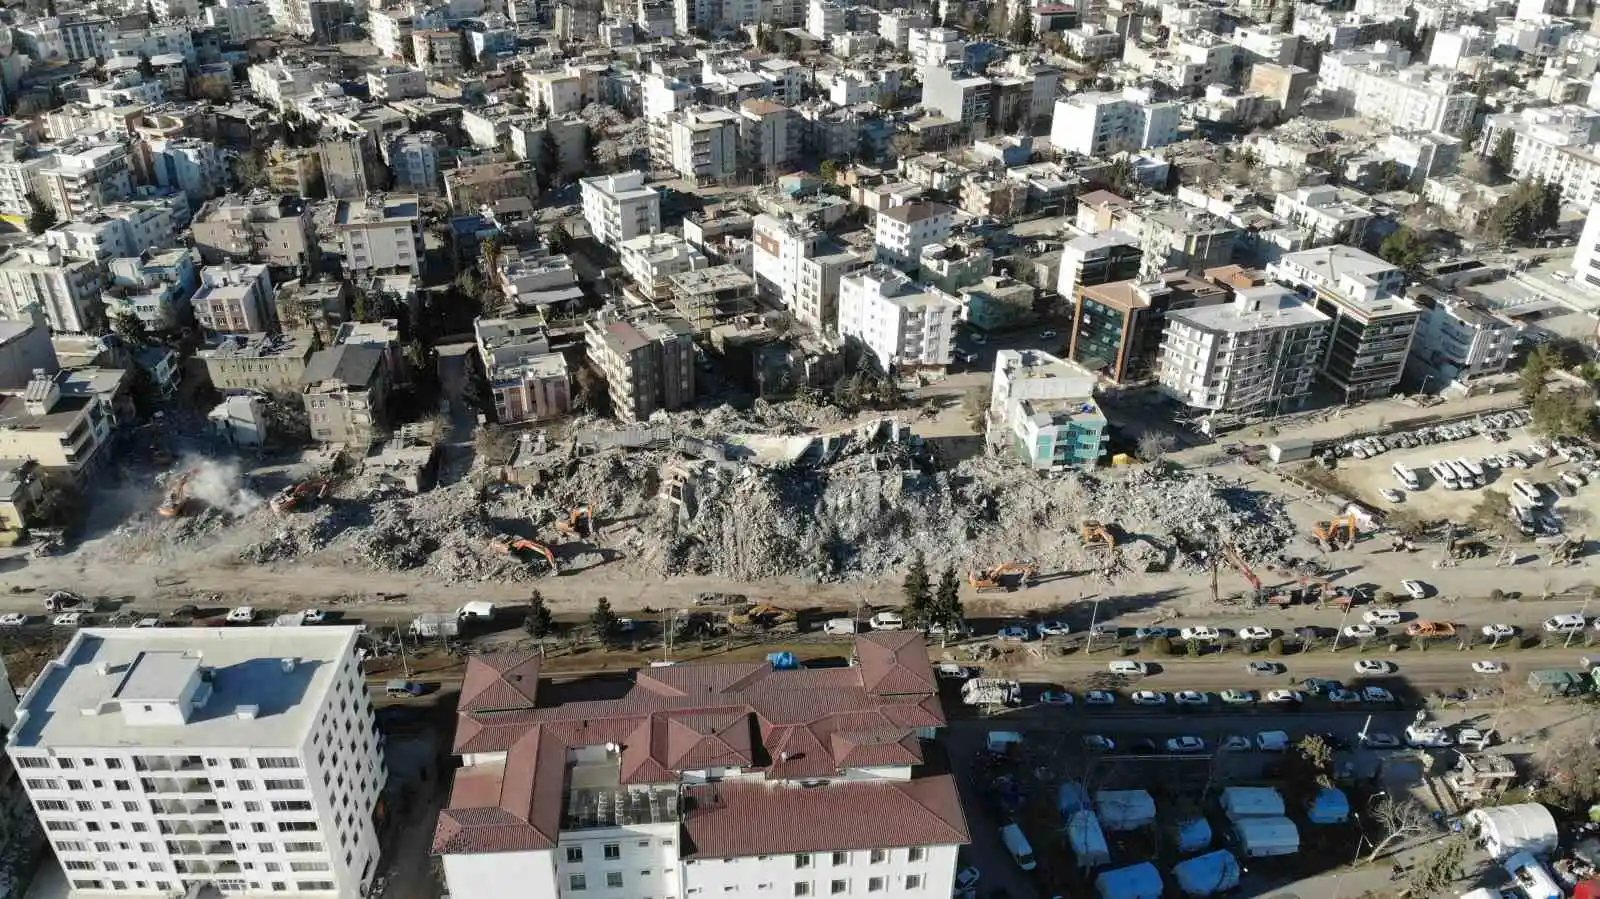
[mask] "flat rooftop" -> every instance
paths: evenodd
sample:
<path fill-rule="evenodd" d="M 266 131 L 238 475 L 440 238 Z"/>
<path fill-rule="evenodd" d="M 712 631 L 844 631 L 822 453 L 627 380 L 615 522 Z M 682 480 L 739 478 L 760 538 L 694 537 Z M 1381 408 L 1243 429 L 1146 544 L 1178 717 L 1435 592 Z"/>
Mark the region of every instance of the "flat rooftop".
<path fill-rule="evenodd" d="M 48 664 L 19 704 L 19 722 L 8 738 L 10 747 L 212 747 L 245 748 L 302 744 L 342 663 L 353 654 L 357 631 L 352 627 L 123 629 L 85 629 L 76 634 L 58 659 Z M 210 693 L 185 723 L 130 723 L 105 705 L 144 699 L 170 700 L 196 670 L 209 680 Z M 237 709 L 254 706 L 254 718 L 239 717 Z"/>

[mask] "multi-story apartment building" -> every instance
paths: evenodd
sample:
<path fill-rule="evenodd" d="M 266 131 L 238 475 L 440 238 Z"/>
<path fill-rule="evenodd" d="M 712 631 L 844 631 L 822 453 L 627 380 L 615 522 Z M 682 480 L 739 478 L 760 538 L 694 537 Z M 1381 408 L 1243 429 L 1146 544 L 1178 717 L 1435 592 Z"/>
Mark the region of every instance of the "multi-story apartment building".
<path fill-rule="evenodd" d="M 1424 310 L 1417 327 L 1408 362 L 1409 373 L 1419 384 L 1421 390 L 1463 387 L 1473 380 L 1505 371 L 1515 354 L 1514 343 L 1520 327 L 1503 314 L 1467 299 L 1450 296 L 1425 296 L 1418 299 Z"/>
<path fill-rule="evenodd" d="M 502 424 L 551 419 L 566 414 L 571 408 L 571 379 L 565 359 L 559 352 L 552 352 L 547 338 L 544 316 L 536 315 L 476 320 L 473 328 L 493 398 L 497 420 Z"/>
<path fill-rule="evenodd" d="M 385 773 L 380 742 L 356 648 L 356 627 L 320 627 L 271 632 L 260 629 L 83 629 L 74 634 L 60 657 L 47 665 L 24 695 L 6 744 L 73 892 L 89 896 L 172 895 L 209 889 L 231 897 L 284 893 L 347 899 L 362 897 L 377 870 L 378 844 L 375 822 Z"/>
<path fill-rule="evenodd" d="M 1324 56 L 1319 74 L 1319 84 L 1325 101 L 1338 104 L 1354 113 L 1383 122 L 1400 130 L 1440 132 L 1447 134 L 1461 134 L 1475 114 L 1477 99 L 1475 95 L 1456 87 L 1453 72 L 1421 65 L 1403 67 L 1410 54 L 1381 44 L 1373 51 L 1351 51 Z"/>
<path fill-rule="evenodd" d="M 336 80 L 332 72 L 320 63 L 305 63 L 281 58 L 251 65 L 248 71 L 248 82 L 256 101 L 282 111 L 294 105 L 297 99 L 311 94 L 319 84 Z"/>
<path fill-rule="evenodd" d="M 373 45 L 388 58 L 398 60 L 405 60 L 412 51 L 412 36 L 414 28 L 414 17 L 408 8 L 396 8 L 394 9 L 372 9 L 368 15 L 368 25 Z"/>
<path fill-rule="evenodd" d="M 1059 153 L 1075 153 L 1087 156 L 1104 156 L 1126 151 L 1163 147 L 1176 142 L 1182 107 L 1178 102 L 1155 102 L 1146 90 L 1131 87 L 1121 93 L 1089 92 L 1056 101 L 1051 126 L 1051 145 Z"/>
<path fill-rule="evenodd" d="M 350 272 L 375 273 L 419 272 L 423 246 L 419 200 L 416 195 L 394 194 L 373 194 L 360 201 L 339 201 L 334 223 L 346 269 Z"/>
<path fill-rule="evenodd" d="M 1565 202 L 1585 207 L 1600 201 L 1600 117 L 1600 111 L 1580 106 L 1568 106 L 1530 108 L 1515 112 L 1486 116 L 1480 152 L 1487 156 L 1495 150 L 1506 133 L 1512 134 L 1513 158 L 1509 174 L 1518 179 L 1542 180 L 1560 187 Z"/>
<path fill-rule="evenodd" d="M 312 438 L 323 443 L 344 443 L 359 446 L 369 445 L 382 435 L 389 422 L 388 399 L 393 385 L 391 367 L 385 364 L 388 347 L 366 343 L 345 343 L 314 353 L 301 380 L 302 399 L 306 409 Z"/>
<path fill-rule="evenodd" d="M 448 151 L 448 143 L 441 133 L 429 131 L 407 132 L 389 144 L 389 164 L 395 188 L 423 193 L 437 193 L 440 187 L 440 157 Z"/>
<path fill-rule="evenodd" d="M 539 678 L 540 659 L 533 653 L 473 657 L 464 684 L 454 750 L 463 759 L 433 841 L 455 899 L 490 899 L 523 888 L 558 897 L 586 896 L 597 890 L 628 899 L 704 896 L 763 891 L 792 897 L 946 896 L 954 884 L 957 851 L 970 838 L 952 776 L 925 771 L 922 743 L 945 724 L 926 647 L 914 632 L 883 632 L 856 637 L 856 667 L 778 669 L 766 662 L 642 668 L 621 698 L 583 701 L 564 697 Z"/>
<path fill-rule="evenodd" d="M 195 355 L 204 363 L 213 387 L 222 392 L 272 392 L 298 390 L 311 357 L 319 348 L 316 332 L 307 330 L 277 334 L 254 333 L 225 336 L 215 347 L 198 351 Z"/>
<path fill-rule="evenodd" d="M 1143 257 L 1140 242 L 1135 236 L 1117 230 L 1106 230 L 1072 239 L 1063 247 L 1061 264 L 1058 275 L 1057 292 L 1065 300 L 1075 302 L 1084 287 L 1135 278 L 1139 274 Z"/>
<path fill-rule="evenodd" d="M 19 26 L 17 32 L 19 45 L 29 56 L 42 61 L 75 61 L 97 58 L 108 58 L 107 44 L 113 33 L 113 20 L 103 16 L 69 13 L 65 15 L 45 17 Z"/>
<path fill-rule="evenodd" d="M 198 288 L 198 254 L 188 247 L 164 250 L 147 250 L 135 256 L 112 259 L 108 265 L 107 308 L 112 315 L 124 312 L 135 314 L 152 333 L 170 331 L 187 322 L 191 298 Z"/>
<path fill-rule="evenodd" d="M 1220 286 L 1177 269 L 1152 278 L 1109 281 L 1081 286 L 1075 306 L 1074 328 L 1067 347 L 1070 359 L 1115 383 L 1140 382 L 1153 376 L 1168 315 L 1175 311 L 1224 302 L 1227 294 Z"/>
<path fill-rule="evenodd" d="M 631 171 L 581 179 L 581 189 L 584 218 L 594 239 L 615 249 L 623 242 L 643 234 L 658 232 L 661 227 L 661 199 L 658 191 L 644 185 L 644 172 Z"/>
<path fill-rule="evenodd" d="M 856 338 L 871 354 L 883 370 L 947 366 L 952 362 L 956 324 L 961 316 L 962 305 L 957 298 L 936 288 L 918 284 L 898 269 L 875 264 L 841 277 L 839 290 L 838 333 L 845 338 Z"/>
<path fill-rule="evenodd" d="M 102 279 L 98 263 L 92 259 L 69 257 L 58 247 L 36 241 L 19 245 L 0 256 L 0 317 L 15 319 L 27 318 L 23 310 L 35 304 L 43 311 L 52 332 L 68 334 L 97 333 L 106 323 L 101 295 Z"/>
<path fill-rule="evenodd" d="M 1377 218 L 1376 214 L 1345 197 L 1362 197 L 1359 193 L 1330 185 L 1316 185 L 1278 194 L 1274 200 L 1273 213 L 1279 218 L 1308 233 L 1311 247 L 1335 242 L 1359 246 L 1364 243 L 1368 225 Z"/>
<path fill-rule="evenodd" d="M 1274 415 L 1300 408 L 1308 398 L 1325 353 L 1332 320 L 1288 288 L 1271 284 L 1236 289 L 1232 302 L 1169 311 L 1158 360 L 1157 377 L 1164 390 L 1191 408 L 1245 417 Z"/>
<path fill-rule="evenodd" d="M 689 323 L 675 316 L 643 317 L 621 320 L 608 312 L 585 321 L 587 355 L 606 378 L 613 414 L 625 421 L 645 421 L 658 409 L 678 409 L 690 404 L 695 397 L 693 330 Z"/>
<path fill-rule="evenodd" d="M 792 110 L 778 103 L 764 99 L 749 99 L 740 104 L 738 115 L 739 141 L 739 159 L 743 167 L 764 171 L 779 172 L 791 163 L 798 153 L 802 144 L 799 123 Z"/>
<path fill-rule="evenodd" d="M 997 352 L 989 403 L 985 417 L 986 439 L 991 452 L 1016 454 L 1036 469 L 1091 468 L 1101 457 L 1107 421 L 1094 399 L 1095 375 L 1076 364 L 1041 351 L 1003 349 Z"/>
<path fill-rule="evenodd" d="M 227 44 L 237 45 L 266 36 L 271 30 L 271 16 L 266 4 L 255 0 L 219 0 L 215 4 L 202 8 L 202 14 L 207 25 L 216 30 L 220 39 Z"/>
<path fill-rule="evenodd" d="M 715 179 L 735 175 L 739 166 L 740 127 L 743 120 L 740 114 L 725 109 L 707 108 L 693 108 L 671 112 L 649 121 L 652 157 L 657 165 L 670 168 L 687 178 Z"/>
<path fill-rule="evenodd" d="M 41 155 L 30 146 L 20 141 L 0 141 L 0 215 L 12 224 L 24 225 L 28 217 L 33 211 L 31 198 L 38 193 L 38 175 L 51 161 L 48 155 Z"/>
<path fill-rule="evenodd" d="M 950 207 L 938 203 L 913 202 L 891 207 L 880 212 L 876 218 L 874 240 L 878 261 L 903 270 L 914 269 L 920 262 L 923 248 L 946 240 L 950 234 L 954 212 Z"/>
<path fill-rule="evenodd" d="M 700 334 L 735 317 L 755 310 L 754 298 L 755 294 L 754 281 L 748 273 L 734 264 L 722 264 L 679 273 L 668 279 L 673 308 Z"/>
<path fill-rule="evenodd" d="M 1571 264 L 1571 270 L 1575 283 L 1587 291 L 1600 290 L 1600 201 L 1589 206 L 1585 222 Z"/>
<path fill-rule="evenodd" d="M 126 147 L 121 144 L 76 145 L 69 144 L 56 151 L 50 164 L 40 169 L 36 176 L 41 198 L 52 206 L 62 219 L 81 217 L 94 210 L 129 197 L 132 192 L 130 161 Z"/>
<path fill-rule="evenodd" d="M 370 94 L 374 100 L 386 102 L 426 96 L 427 90 L 426 76 L 420 71 L 408 67 L 395 65 L 381 65 L 367 71 L 367 81 Z"/>
<path fill-rule="evenodd" d="M 422 30 L 412 33 L 412 44 L 416 63 L 432 81 L 451 82 L 462 73 L 461 35 L 455 31 L 443 30 Z"/>
<path fill-rule="evenodd" d="M 1320 311 L 1334 319 L 1327 352 L 1321 374 L 1350 401 L 1386 396 L 1400 382 L 1420 315 L 1420 308 L 1402 295 L 1405 278 L 1400 269 L 1359 249 L 1337 245 L 1287 254 L 1269 268 L 1270 275 L 1302 292 Z"/>
<path fill-rule="evenodd" d="M 631 288 L 647 301 L 665 300 L 671 297 L 670 277 L 680 273 L 708 267 L 709 263 L 703 254 L 679 235 L 668 233 L 655 233 L 642 235 L 621 243 L 619 255 L 624 270 L 632 282 Z"/>
<path fill-rule="evenodd" d="M 213 142 L 196 138 L 177 138 L 146 142 L 152 173 L 157 185 L 181 190 L 196 207 L 215 196 L 224 179 L 224 165 Z"/>
<path fill-rule="evenodd" d="M 832 240 L 825 231 L 809 223 L 798 222 L 789 216 L 761 213 L 753 219 L 750 256 L 757 294 L 781 304 L 801 322 L 818 331 L 834 330 L 837 322 L 837 302 L 840 280 L 842 275 L 870 263 L 872 254 L 845 247 Z"/>
<path fill-rule="evenodd" d="M 205 203 L 196 214 L 191 228 L 195 247 L 208 265 L 228 261 L 249 261 L 262 262 L 275 267 L 295 269 L 304 274 L 314 271 L 319 251 L 312 215 L 314 206 L 301 197 L 286 195 L 260 200 L 231 194 Z"/>
<path fill-rule="evenodd" d="M 50 374 L 36 374 L 24 388 L 0 399 L 0 458 L 36 460 L 47 478 L 81 487 L 103 459 L 111 437 L 112 418 L 106 406 L 95 393 L 63 390 L 72 373 L 61 371 Z"/>
<path fill-rule="evenodd" d="M 200 272 L 200 285 L 192 300 L 195 316 L 200 325 L 208 331 L 221 334 L 247 334 L 266 331 L 276 331 L 278 326 L 277 313 L 269 270 L 265 264 L 220 264 L 204 267 Z"/>

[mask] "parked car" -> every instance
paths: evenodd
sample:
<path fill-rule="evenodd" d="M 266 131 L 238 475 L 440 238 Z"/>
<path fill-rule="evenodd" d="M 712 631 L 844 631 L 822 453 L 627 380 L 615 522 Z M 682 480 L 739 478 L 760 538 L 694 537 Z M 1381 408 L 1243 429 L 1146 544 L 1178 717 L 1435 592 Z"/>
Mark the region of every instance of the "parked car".
<path fill-rule="evenodd" d="M 1116 701 L 1116 695 L 1114 692 L 1102 690 L 1089 690 L 1084 695 L 1084 703 L 1087 705 L 1114 705 Z"/>
<path fill-rule="evenodd" d="M 301 612 L 300 616 L 302 624 L 314 625 L 323 623 L 326 619 L 326 613 L 319 609 L 306 609 Z"/>
<path fill-rule="evenodd" d="M 1206 693 L 1200 691 L 1188 690 L 1182 690 L 1174 693 L 1173 696 L 1175 702 L 1180 705 L 1191 705 L 1196 706 L 1209 704 L 1209 699 Z"/>
<path fill-rule="evenodd" d="M 1362 622 L 1371 625 L 1397 625 L 1403 620 L 1400 612 L 1390 609 L 1369 609 L 1362 613 Z"/>
<path fill-rule="evenodd" d="M 1221 701 L 1226 704 L 1235 705 L 1253 704 L 1256 700 L 1256 695 L 1253 691 L 1233 689 L 1228 689 L 1223 691 L 1219 694 Z"/>
<path fill-rule="evenodd" d="M 59 627 L 80 627 L 83 621 L 83 612 L 67 612 L 55 616 L 52 621 L 53 625 Z"/>
<path fill-rule="evenodd" d="M 1481 630 L 1484 636 L 1496 640 L 1506 639 L 1515 636 L 1518 632 L 1516 627 L 1501 623 L 1484 625 Z"/>
<path fill-rule="evenodd" d="M 1108 668 L 1112 674 L 1128 676 L 1143 676 L 1149 674 L 1149 665 L 1143 662 L 1127 660 L 1110 661 Z"/>
<path fill-rule="evenodd" d="M 1342 632 L 1344 637 L 1352 639 L 1367 639 L 1376 636 L 1378 632 L 1376 628 L 1370 625 L 1362 624 L 1347 625 Z"/>
<path fill-rule="evenodd" d="M 1206 746 L 1205 741 L 1200 737 L 1188 735 L 1168 738 L 1165 743 L 1166 750 L 1171 753 L 1192 753 L 1205 751 Z"/>
<path fill-rule="evenodd" d="M 1397 748 L 1400 744 L 1399 739 L 1391 734 L 1383 732 L 1362 732 L 1357 735 L 1360 743 L 1369 748 L 1382 749 Z"/>
<path fill-rule="evenodd" d="M 1158 706 L 1166 704 L 1166 694 L 1160 691 L 1140 690 L 1133 693 L 1131 697 L 1132 701 L 1138 705 Z"/>
<path fill-rule="evenodd" d="M 1394 695 L 1388 690 L 1382 687 L 1374 686 L 1367 686 L 1362 689 L 1361 694 L 1361 699 L 1367 702 L 1390 703 L 1395 701 Z"/>
<path fill-rule="evenodd" d="M 1047 705 L 1068 706 L 1072 705 L 1074 701 L 1073 694 L 1058 686 L 1053 686 L 1044 690 L 1040 697 L 1040 702 Z"/>
<path fill-rule="evenodd" d="M 1346 689 L 1337 689 L 1329 691 L 1327 695 L 1328 700 L 1336 704 L 1349 704 L 1356 703 L 1361 701 L 1361 696 L 1354 691 Z"/>
<path fill-rule="evenodd" d="M 1279 689 L 1268 692 L 1265 696 L 1265 701 L 1269 703 L 1281 704 L 1300 703 L 1304 701 L 1304 695 L 1298 691 L 1286 689 Z"/>
<path fill-rule="evenodd" d="M 1000 628 L 996 635 L 997 640 L 1012 642 L 1025 642 L 1031 639 L 1033 631 L 1025 625 L 1019 624 L 1011 624 Z"/>
<path fill-rule="evenodd" d="M 0 627 L 20 627 L 26 625 L 29 616 L 23 613 L 7 613 L 0 616 Z"/>
<path fill-rule="evenodd" d="M 1205 626 L 1185 627 L 1179 632 L 1182 640 L 1213 641 L 1220 638 L 1220 632 L 1214 628 Z"/>
<path fill-rule="evenodd" d="M 1424 599 L 1427 595 L 1427 587 L 1421 582 L 1410 579 L 1401 581 L 1401 586 L 1410 597 L 1414 599 Z"/>
<path fill-rule="evenodd" d="M 1110 752 L 1115 750 L 1116 744 L 1111 738 L 1097 734 L 1085 734 L 1081 739 L 1082 746 L 1086 750 L 1092 752 Z"/>
<path fill-rule="evenodd" d="M 1354 671 L 1358 674 L 1377 675 L 1393 673 L 1396 669 L 1394 663 L 1382 660 L 1364 659 L 1354 663 Z"/>
<path fill-rule="evenodd" d="M 1268 676 L 1277 674 L 1282 670 L 1283 666 L 1278 663 L 1258 660 L 1247 663 L 1246 669 L 1250 674 L 1260 676 L 1264 675 Z"/>
<path fill-rule="evenodd" d="M 1036 631 L 1041 638 L 1052 636 L 1064 636 L 1071 633 L 1071 627 L 1064 622 L 1057 620 L 1047 620 L 1039 622 L 1036 626 Z"/>
<path fill-rule="evenodd" d="M 1248 751 L 1254 747 L 1252 741 L 1247 737 L 1235 734 L 1223 737 L 1218 744 L 1219 751 L 1231 752 Z"/>
<path fill-rule="evenodd" d="M 1145 640 L 1171 636 L 1171 632 L 1168 628 L 1156 626 L 1151 626 L 1147 627 L 1140 627 L 1135 632 L 1136 639 Z"/>
<path fill-rule="evenodd" d="M 1240 639 L 1249 640 L 1269 640 L 1273 637 L 1273 632 L 1271 628 L 1259 626 L 1248 626 L 1238 630 L 1238 635 Z"/>
<path fill-rule="evenodd" d="M 231 609 L 226 615 L 225 620 L 227 624 L 249 624 L 253 622 L 256 614 L 254 608 L 250 606 L 242 606 Z"/>
<path fill-rule="evenodd" d="M 1504 673 L 1506 669 L 1504 664 L 1498 661 L 1488 660 L 1479 660 L 1473 662 L 1471 666 L 1474 672 L 1483 675 L 1499 675 Z"/>

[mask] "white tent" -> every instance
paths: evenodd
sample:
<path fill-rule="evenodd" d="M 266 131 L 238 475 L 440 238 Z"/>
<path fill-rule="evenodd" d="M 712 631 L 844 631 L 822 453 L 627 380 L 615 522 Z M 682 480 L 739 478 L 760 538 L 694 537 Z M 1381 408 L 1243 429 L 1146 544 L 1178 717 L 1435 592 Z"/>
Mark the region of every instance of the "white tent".
<path fill-rule="evenodd" d="M 1224 812 L 1231 822 L 1245 818 L 1276 817 L 1284 817 L 1285 805 L 1282 797 L 1275 789 L 1267 787 L 1227 787 L 1222 793 L 1220 804 Z"/>
<path fill-rule="evenodd" d="M 1185 854 L 1198 851 L 1210 847 L 1213 837 L 1213 832 L 1208 820 L 1203 817 L 1197 817 L 1180 823 L 1176 827 L 1176 842 L 1178 851 Z"/>
<path fill-rule="evenodd" d="M 1163 883 L 1158 869 L 1152 863 L 1147 862 L 1127 867 L 1103 872 L 1096 879 L 1096 888 L 1102 899 L 1160 899 L 1163 892 Z"/>
<path fill-rule="evenodd" d="M 1172 870 L 1183 894 L 1191 896 L 1205 896 L 1234 889 L 1240 882 L 1241 868 L 1236 858 L 1227 850 L 1219 850 L 1178 863 Z"/>
<path fill-rule="evenodd" d="M 1349 819 L 1351 811 L 1348 798 L 1339 788 L 1325 787 L 1307 804 L 1307 818 L 1311 823 L 1321 825 L 1343 823 Z"/>
<path fill-rule="evenodd" d="M 1463 821 L 1468 833 L 1479 841 L 1492 860 L 1500 861 L 1519 852 L 1527 852 L 1537 856 L 1547 854 L 1556 847 L 1558 838 L 1556 823 L 1547 808 L 1537 803 L 1518 804 L 1475 809 L 1465 814 Z"/>
<path fill-rule="evenodd" d="M 1293 822 L 1285 817 L 1242 818 L 1233 824 L 1240 851 L 1247 857 L 1275 856 L 1293 854 L 1299 850 L 1298 831 Z"/>
<path fill-rule="evenodd" d="M 1095 804 L 1103 830 L 1111 831 L 1123 831 L 1136 829 L 1153 823 L 1156 819 L 1156 807 L 1153 797 L 1145 790 L 1123 790 L 1119 791 L 1099 791 L 1095 793 Z"/>
<path fill-rule="evenodd" d="M 1111 859 L 1107 842 L 1099 822 L 1094 813 L 1085 809 L 1074 812 L 1069 819 L 1066 828 L 1068 839 L 1079 866 L 1085 870 L 1109 864 Z"/>

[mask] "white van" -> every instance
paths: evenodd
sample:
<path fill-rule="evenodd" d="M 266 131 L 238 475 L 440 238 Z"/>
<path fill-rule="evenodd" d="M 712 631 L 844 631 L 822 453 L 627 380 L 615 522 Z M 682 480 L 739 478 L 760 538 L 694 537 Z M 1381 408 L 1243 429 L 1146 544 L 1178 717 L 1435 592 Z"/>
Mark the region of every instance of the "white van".
<path fill-rule="evenodd" d="M 1291 742 L 1289 736 L 1285 731 L 1276 730 L 1272 731 L 1259 732 L 1256 737 L 1256 745 L 1258 750 L 1264 752 L 1286 752 Z"/>
<path fill-rule="evenodd" d="M 1013 731 L 993 731 L 988 733 L 986 742 L 988 751 L 998 754 L 1008 754 L 1012 745 L 1021 745 L 1025 740 L 1021 733 Z"/>
<path fill-rule="evenodd" d="M 1463 489 L 1471 489 L 1479 485 L 1469 469 L 1462 461 L 1445 460 L 1442 464 L 1452 469 Z"/>
<path fill-rule="evenodd" d="M 1463 466 L 1469 471 L 1475 483 L 1479 486 L 1483 486 L 1486 482 L 1485 471 L 1482 465 L 1479 461 L 1465 457 L 1462 457 L 1456 461 L 1458 465 Z"/>
<path fill-rule="evenodd" d="M 903 620 L 900 614 L 896 612 L 878 612 L 871 617 L 870 624 L 873 630 L 899 630 L 903 628 Z"/>
<path fill-rule="evenodd" d="M 824 634 L 835 635 L 854 635 L 857 631 L 857 621 L 852 618 L 833 618 L 824 622 L 823 628 Z"/>
<path fill-rule="evenodd" d="M 1395 463 L 1392 467 L 1393 474 L 1402 486 L 1409 490 L 1416 491 L 1421 489 L 1420 481 L 1413 470 L 1399 463 Z"/>
<path fill-rule="evenodd" d="M 1570 633 L 1580 631 L 1587 625 L 1583 614 L 1573 613 L 1564 613 L 1547 618 L 1543 623 L 1543 627 L 1547 632 L 1556 633 Z"/>
<path fill-rule="evenodd" d="M 1453 469 L 1438 462 L 1429 465 L 1429 470 L 1433 477 L 1448 490 L 1456 490 L 1461 489 L 1461 484 Z"/>
<path fill-rule="evenodd" d="M 1539 490 L 1526 480 L 1518 478 L 1512 481 L 1513 491 L 1524 500 L 1536 507 L 1542 505 L 1542 497 Z"/>
<path fill-rule="evenodd" d="M 1017 823 L 1010 823 L 1001 828 L 1000 833 L 1003 844 L 1021 869 L 1025 871 L 1032 871 L 1038 866 L 1030 844 Z"/>

